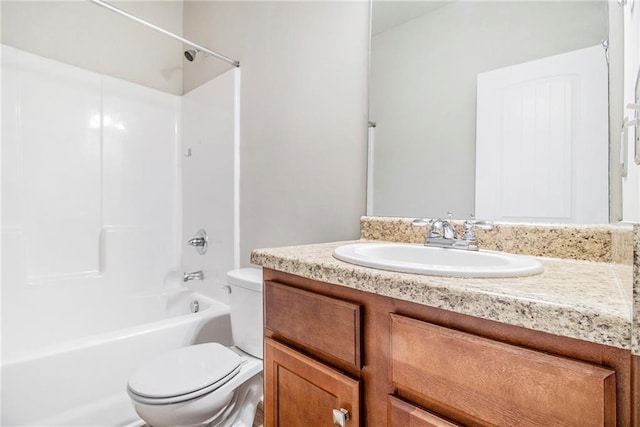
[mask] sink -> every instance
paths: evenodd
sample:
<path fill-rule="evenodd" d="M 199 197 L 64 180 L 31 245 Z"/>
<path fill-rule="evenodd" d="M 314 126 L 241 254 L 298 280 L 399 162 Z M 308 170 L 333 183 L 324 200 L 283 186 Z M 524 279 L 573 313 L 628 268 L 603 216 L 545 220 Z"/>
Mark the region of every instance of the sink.
<path fill-rule="evenodd" d="M 536 259 L 525 256 L 486 250 L 472 251 L 434 247 L 430 247 L 422 245 L 397 243 L 355 243 L 341 246 L 334 250 L 333 256 L 342 261 L 366 267 L 399 272 L 439 276 L 490 278 L 527 276 L 542 273 L 543 265 Z"/>

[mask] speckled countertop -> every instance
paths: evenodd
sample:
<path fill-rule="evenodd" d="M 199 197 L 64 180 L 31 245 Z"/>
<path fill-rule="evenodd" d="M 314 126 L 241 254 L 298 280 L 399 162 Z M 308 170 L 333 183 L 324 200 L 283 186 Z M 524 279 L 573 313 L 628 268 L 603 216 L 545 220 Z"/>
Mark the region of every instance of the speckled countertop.
<path fill-rule="evenodd" d="M 477 317 L 565 336 L 627 349 L 631 348 L 632 304 L 625 284 L 631 282 L 632 265 L 556 258 L 539 258 L 545 269 L 542 274 L 519 278 L 480 279 L 425 276 L 384 271 L 357 266 L 334 259 L 331 252 L 337 247 L 350 242 L 329 243 L 253 250 L 251 258 L 252 263 L 295 275 L 395 298 L 410 301 Z"/>

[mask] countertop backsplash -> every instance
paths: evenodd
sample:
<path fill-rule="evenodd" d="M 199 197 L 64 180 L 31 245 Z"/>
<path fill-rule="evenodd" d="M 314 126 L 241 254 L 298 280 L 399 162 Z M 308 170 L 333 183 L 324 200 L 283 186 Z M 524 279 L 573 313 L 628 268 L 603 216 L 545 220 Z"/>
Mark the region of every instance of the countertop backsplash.
<path fill-rule="evenodd" d="M 476 229 L 478 245 L 481 249 L 495 250 L 526 255 L 603 262 L 614 262 L 632 265 L 633 258 L 632 253 L 633 229 L 632 225 L 601 225 L 504 223 L 494 222 L 491 230 Z M 360 239 L 413 243 L 423 243 L 427 231 L 425 226 L 412 225 L 412 218 L 385 217 L 373 217 L 363 216 L 361 220 Z M 460 234 L 464 221 L 452 220 L 454 226 Z"/>

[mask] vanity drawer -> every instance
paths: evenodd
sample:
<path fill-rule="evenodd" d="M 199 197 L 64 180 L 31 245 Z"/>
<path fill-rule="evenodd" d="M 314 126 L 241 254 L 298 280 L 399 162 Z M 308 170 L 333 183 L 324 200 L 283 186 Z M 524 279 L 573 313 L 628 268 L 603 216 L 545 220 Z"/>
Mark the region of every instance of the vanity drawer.
<path fill-rule="evenodd" d="M 331 362 L 360 370 L 362 366 L 362 306 L 357 304 L 321 295 L 271 281 L 266 281 L 264 290 L 265 306 L 265 327 L 272 331 L 274 337 L 307 350 Z"/>
<path fill-rule="evenodd" d="M 388 416 L 389 420 L 388 427 L 462 427 L 458 424 L 455 424 L 438 416 L 399 399 L 393 396 L 388 396 Z"/>
<path fill-rule="evenodd" d="M 448 417 L 467 424 L 507 426 L 561 425 L 570 426 L 614 426 L 616 422 L 615 393 L 615 372 L 607 368 L 507 344 L 398 315 L 391 314 L 391 379 L 400 396 L 413 400 Z"/>

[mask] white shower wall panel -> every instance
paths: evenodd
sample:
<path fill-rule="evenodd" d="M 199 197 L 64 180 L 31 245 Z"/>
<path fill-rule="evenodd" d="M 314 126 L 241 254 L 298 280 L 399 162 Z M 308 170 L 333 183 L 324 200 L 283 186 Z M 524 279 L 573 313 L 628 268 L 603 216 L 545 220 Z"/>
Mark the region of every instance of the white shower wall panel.
<path fill-rule="evenodd" d="M 24 210 L 23 222 L 28 274 L 30 280 L 73 274 L 99 273 L 100 194 L 100 135 L 99 122 L 94 125 L 91 118 L 100 116 L 101 100 L 101 80 L 99 75 L 26 53 L 20 53 L 16 67 L 19 101 L 19 135 L 17 141 L 20 147 L 21 191 Z"/>
<path fill-rule="evenodd" d="M 165 228 L 175 226 L 177 187 L 177 137 L 180 106 L 180 97 L 170 95 L 117 79 L 107 77 L 103 79 L 104 100 L 103 117 L 105 182 L 104 189 L 104 222 L 113 226 L 133 226 Z"/>
<path fill-rule="evenodd" d="M 235 154 L 234 119 L 236 104 L 235 88 L 240 76 L 240 70 L 232 69 L 202 85 L 183 96 L 182 137 L 183 151 L 186 155 L 182 157 L 183 253 L 182 260 L 185 271 L 203 270 L 206 278 L 201 282 L 191 282 L 190 286 L 221 301 L 227 302 L 227 293 L 220 287 L 226 283 L 225 273 L 234 268 L 234 225 L 236 221 L 234 187 L 234 158 Z M 205 255 L 199 255 L 195 249 L 185 244 L 201 228 L 205 229 L 209 237 L 209 248 Z"/>
<path fill-rule="evenodd" d="M 110 300 L 149 291 L 157 291 L 179 282 L 180 258 L 178 241 L 180 237 L 179 128 L 181 101 L 179 97 L 63 64 L 2 45 L 2 357 L 18 356 L 22 352 L 109 330 L 112 326 L 93 315 L 95 307 L 82 305 L 82 301 Z"/>
<path fill-rule="evenodd" d="M 103 77 L 103 198 L 102 206 L 105 273 L 114 284 L 128 286 L 156 286 L 166 280 L 176 280 L 179 267 L 179 221 L 180 215 L 178 161 L 179 149 L 178 138 L 181 102 L 180 97 L 149 89 L 139 85 L 108 77 Z"/>
<path fill-rule="evenodd" d="M 20 187 L 18 183 L 19 155 L 17 140 L 18 135 L 17 118 L 18 87 L 17 76 L 17 50 L 3 46 L 0 57 L 2 69 L 1 84 L 2 120 L 1 124 L 2 146 L 2 162 L 1 173 L 2 219 L 3 231 L 8 225 L 15 226 L 21 224 L 22 206 L 19 202 Z"/>

